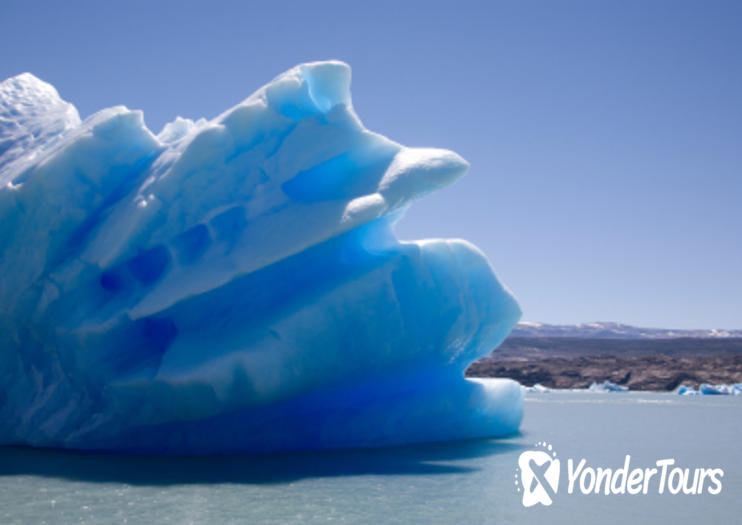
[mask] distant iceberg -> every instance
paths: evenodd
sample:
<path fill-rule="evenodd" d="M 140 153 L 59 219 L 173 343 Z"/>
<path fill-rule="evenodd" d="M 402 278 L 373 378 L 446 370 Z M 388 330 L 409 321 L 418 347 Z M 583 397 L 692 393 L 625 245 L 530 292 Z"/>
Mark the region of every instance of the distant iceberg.
<path fill-rule="evenodd" d="M 689 386 L 683 385 L 681 385 L 676 391 L 677 394 L 682 395 L 697 395 L 701 393 L 697 391 L 693 388 Z"/>
<path fill-rule="evenodd" d="M 0 358 L 0 443 L 158 453 L 229 452 L 369 446 L 508 434 L 517 430 L 522 418 L 522 392 L 517 382 L 464 380 L 466 366 L 501 343 L 521 315 L 513 296 L 498 282 L 485 255 L 464 240 L 397 241 L 392 228 L 414 200 L 454 182 L 468 170 L 467 161 L 447 150 L 404 147 L 364 128 L 351 107 L 349 67 L 339 61 L 303 64 L 283 74 L 212 121 L 177 118 L 156 136 L 145 126 L 142 113 L 120 106 L 102 110 L 81 122 L 75 107 L 60 99 L 53 87 L 26 73 L 0 83 Z"/>
<path fill-rule="evenodd" d="M 629 388 L 625 386 L 619 385 L 610 381 L 606 380 L 600 383 L 594 382 L 589 386 L 587 390 L 593 392 L 625 392 L 629 390 Z"/>
<path fill-rule="evenodd" d="M 537 383 L 530 387 L 522 386 L 524 392 L 529 393 L 569 392 L 625 392 L 629 390 L 629 387 L 621 386 L 607 380 L 599 383 L 594 381 L 588 388 L 551 388 Z"/>
<path fill-rule="evenodd" d="M 701 383 L 698 390 L 697 390 L 685 385 L 681 385 L 676 391 L 677 394 L 682 395 L 742 395 L 742 383 L 734 384 L 723 384 L 713 385 L 705 383 Z"/>
<path fill-rule="evenodd" d="M 699 392 L 704 395 L 725 395 L 730 393 L 730 389 L 728 385 L 713 385 L 702 383 L 699 387 Z"/>

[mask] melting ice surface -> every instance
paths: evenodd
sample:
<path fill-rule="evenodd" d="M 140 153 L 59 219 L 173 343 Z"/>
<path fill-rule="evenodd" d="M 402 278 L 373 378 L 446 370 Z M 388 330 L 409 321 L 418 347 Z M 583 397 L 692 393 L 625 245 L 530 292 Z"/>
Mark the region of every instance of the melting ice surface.
<path fill-rule="evenodd" d="M 447 150 L 407 148 L 365 129 L 351 107 L 349 66 L 339 62 L 303 64 L 285 73 L 212 121 L 177 119 L 156 136 L 145 127 L 141 112 L 119 107 L 104 109 L 82 122 L 74 106 L 60 99 L 53 87 L 26 73 L 0 83 L 0 443 L 155 453 L 245 452 L 382 445 L 508 434 L 516 431 L 522 418 L 522 392 L 517 382 L 464 380 L 466 366 L 498 345 L 521 315 L 511 294 L 499 283 L 483 253 L 462 240 L 397 241 L 392 228 L 411 201 L 457 180 L 469 167 L 461 157 Z"/>

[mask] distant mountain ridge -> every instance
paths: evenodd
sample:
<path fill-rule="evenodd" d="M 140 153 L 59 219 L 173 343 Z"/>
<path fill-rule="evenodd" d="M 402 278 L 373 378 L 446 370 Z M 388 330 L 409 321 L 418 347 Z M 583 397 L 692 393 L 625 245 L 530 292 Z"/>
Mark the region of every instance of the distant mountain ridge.
<path fill-rule="evenodd" d="M 701 329 L 693 330 L 683 330 L 639 327 L 611 322 L 604 322 L 582 323 L 574 325 L 556 325 L 534 322 L 520 322 L 512 331 L 509 337 L 513 338 L 518 337 L 538 338 L 543 337 L 563 337 L 593 339 L 663 339 L 686 338 L 722 339 L 733 338 L 742 338 L 742 330 Z"/>

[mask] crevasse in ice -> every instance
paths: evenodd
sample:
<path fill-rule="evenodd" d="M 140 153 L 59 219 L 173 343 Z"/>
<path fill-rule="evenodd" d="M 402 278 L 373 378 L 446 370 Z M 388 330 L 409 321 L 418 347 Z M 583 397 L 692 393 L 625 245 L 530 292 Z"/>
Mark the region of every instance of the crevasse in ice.
<path fill-rule="evenodd" d="M 156 136 L 146 128 L 141 112 L 118 107 L 102 110 L 81 122 L 75 107 L 60 99 L 53 87 L 26 73 L 0 83 L 0 443 L 154 453 L 245 452 L 382 445 L 507 434 L 517 430 L 522 416 L 522 392 L 515 382 L 465 380 L 466 365 L 498 346 L 518 319 L 520 310 L 479 250 L 463 240 L 397 241 L 392 228 L 412 201 L 457 180 L 469 167 L 461 157 L 447 150 L 407 148 L 365 129 L 351 107 L 349 66 L 333 61 L 300 65 L 276 78 L 244 101 L 211 121 L 178 118 Z"/>

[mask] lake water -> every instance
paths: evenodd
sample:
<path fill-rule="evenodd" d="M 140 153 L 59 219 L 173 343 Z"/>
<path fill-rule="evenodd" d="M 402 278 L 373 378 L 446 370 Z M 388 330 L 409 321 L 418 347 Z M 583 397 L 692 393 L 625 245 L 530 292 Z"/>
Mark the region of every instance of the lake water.
<path fill-rule="evenodd" d="M 482 440 L 378 450 L 279 455 L 258 457 L 241 456 L 182 458 L 119 457 L 0 447 L 0 524 L 127 523 L 221 524 L 236 523 L 524 523 L 551 525 L 580 523 L 742 523 L 742 398 L 723 396 L 686 397 L 671 394 L 554 392 L 527 395 L 525 416 L 520 435 L 500 440 Z M 660 459 L 673 458 L 679 467 L 723 468 L 722 491 L 717 495 L 657 494 L 656 488 L 645 495 L 567 494 L 567 458 L 586 459 L 588 466 L 620 468 L 627 453 L 631 455 L 631 467 L 652 467 Z M 561 462 L 560 484 L 552 505 L 523 508 L 514 480 L 519 455 L 539 441 L 549 441 Z"/>

